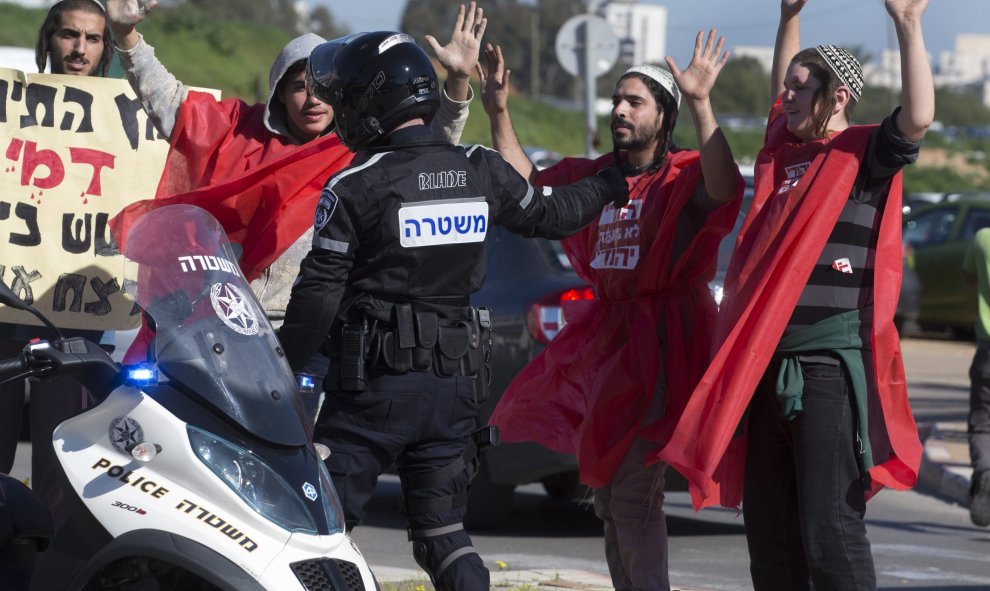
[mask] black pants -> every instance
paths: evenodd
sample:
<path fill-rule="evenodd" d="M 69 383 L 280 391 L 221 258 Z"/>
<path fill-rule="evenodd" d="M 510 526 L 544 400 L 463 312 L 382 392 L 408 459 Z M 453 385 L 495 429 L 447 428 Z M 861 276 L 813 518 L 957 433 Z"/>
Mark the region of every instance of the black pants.
<path fill-rule="evenodd" d="M 971 461 L 975 471 L 990 470 L 990 342 L 979 341 L 970 369 L 971 388 L 970 393 L 970 409 L 968 419 L 968 429 Z"/>
<path fill-rule="evenodd" d="M 803 362 L 803 412 L 791 421 L 784 419 L 774 393 L 778 364 L 771 363 L 755 394 L 749 415 L 743 511 L 754 587 L 758 591 L 809 590 L 813 581 L 815 591 L 854 590 L 876 590 L 876 576 L 865 524 L 865 487 L 857 460 L 856 423 L 850 381 L 841 365 Z"/>
<path fill-rule="evenodd" d="M 471 433 L 476 429 L 479 404 L 475 399 L 474 378 L 440 377 L 431 372 L 413 372 L 395 376 L 379 371 L 370 373 L 367 390 L 360 393 L 339 391 L 336 363 L 331 360 L 331 370 L 325 385 L 326 393 L 313 438 L 331 448 L 328 467 L 341 502 L 349 530 L 363 519 L 365 506 L 372 496 L 378 477 L 394 463 L 400 473 L 405 514 L 411 531 L 427 532 L 414 540 L 414 554 L 418 563 L 430 574 L 439 591 L 488 591 L 490 582 L 489 574 L 480 557 L 472 548 L 470 537 L 460 526 L 466 511 L 466 496 L 472 473 L 462 464 Z"/>
<path fill-rule="evenodd" d="M 89 405 L 89 392 L 74 379 L 59 379 L 41 380 L 31 379 L 28 386 L 25 380 L 19 380 L 0 387 L 0 472 L 8 473 L 13 465 L 19 436 L 25 397 L 26 386 L 30 388 L 30 425 L 32 449 L 31 468 L 31 488 L 50 510 L 57 529 L 68 517 L 66 484 L 53 446 L 52 435 L 55 428 L 64 420 L 79 413 Z M 21 352 L 25 342 L 0 340 L 0 358 L 14 357 Z"/>

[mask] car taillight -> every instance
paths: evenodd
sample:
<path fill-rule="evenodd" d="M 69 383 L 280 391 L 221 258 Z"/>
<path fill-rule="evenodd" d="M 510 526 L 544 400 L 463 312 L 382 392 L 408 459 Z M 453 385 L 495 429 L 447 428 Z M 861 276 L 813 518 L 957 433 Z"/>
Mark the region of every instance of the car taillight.
<path fill-rule="evenodd" d="M 594 291 L 588 287 L 582 288 L 568 289 L 558 294 L 543 299 L 531 305 L 527 315 L 527 323 L 530 334 L 537 342 L 545 345 L 549 343 L 566 324 L 562 302 L 572 301 L 595 300 Z"/>

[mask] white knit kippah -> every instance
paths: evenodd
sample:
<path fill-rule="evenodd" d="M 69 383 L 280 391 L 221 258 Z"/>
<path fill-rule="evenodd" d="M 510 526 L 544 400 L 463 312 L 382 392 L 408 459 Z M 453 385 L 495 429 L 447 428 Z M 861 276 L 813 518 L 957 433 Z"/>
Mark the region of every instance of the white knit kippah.
<path fill-rule="evenodd" d="M 864 85 L 863 70 L 858 60 L 848 51 L 835 45 L 820 45 L 815 48 L 842 83 L 849 88 L 854 98 L 858 101 L 861 97 Z"/>
<path fill-rule="evenodd" d="M 629 68 L 622 76 L 632 73 L 636 73 L 644 75 L 660 84 L 670 95 L 675 101 L 676 106 L 679 109 L 681 97 L 680 91 L 676 84 L 672 75 L 669 71 L 654 65 L 648 64 L 641 64 Z"/>

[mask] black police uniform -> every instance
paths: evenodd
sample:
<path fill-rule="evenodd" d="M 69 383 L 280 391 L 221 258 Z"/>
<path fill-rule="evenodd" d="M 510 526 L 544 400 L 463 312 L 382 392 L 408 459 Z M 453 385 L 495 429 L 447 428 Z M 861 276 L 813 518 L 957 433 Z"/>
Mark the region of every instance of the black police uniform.
<path fill-rule="evenodd" d="M 279 336 L 291 366 L 298 370 L 317 349 L 326 345 L 332 368 L 325 384 L 326 395 L 313 438 L 332 449 L 328 464 L 349 528 L 360 522 L 379 475 L 394 463 L 398 467 L 414 554 L 439 589 L 489 589 L 489 576 L 462 525 L 468 487 L 476 462 L 472 440 L 482 396 L 476 380 L 486 347 L 484 315 L 469 307 L 469 295 L 480 288 L 486 273 L 484 237 L 490 223 L 524 235 L 561 239 L 593 220 L 604 206 L 618 196 L 603 177 L 591 177 L 571 186 L 546 189 L 531 186 L 494 151 L 481 147 L 454 146 L 421 124 L 396 131 L 369 153 L 360 153 L 354 165 L 331 178 L 323 190 L 317 212 L 313 249 L 302 263 Z"/>

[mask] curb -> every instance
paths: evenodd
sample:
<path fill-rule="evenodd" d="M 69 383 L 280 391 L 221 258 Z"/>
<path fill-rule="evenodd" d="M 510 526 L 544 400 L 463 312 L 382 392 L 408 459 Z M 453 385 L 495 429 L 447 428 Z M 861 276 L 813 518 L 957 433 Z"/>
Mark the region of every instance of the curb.
<path fill-rule="evenodd" d="M 970 482 L 973 470 L 969 462 L 968 440 L 965 423 L 955 423 L 941 422 L 928 426 L 928 433 L 925 438 L 921 466 L 919 472 L 918 485 L 964 507 L 969 507 L 970 501 L 969 496 Z"/>
<path fill-rule="evenodd" d="M 610 577 L 596 573 L 572 569 L 501 570 L 494 569 L 490 570 L 491 582 L 491 589 L 525 589 L 535 591 L 568 589 L 586 591 L 601 591 L 613 589 Z M 428 585 L 429 578 L 423 570 L 409 569 L 370 565 L 370 567 L 376 578 L 380 583 L 422 582 Z M 679 590 L 694 591 L 680 586 Z"/>
<path fill-rule="evenodd" d="M 564 589 L 583 591 L 613 591 L 612 579 L 607 575 L 574 569 L 496 570 L 491 568 L 491 590 L 557 591 Z M 421 570 L 370 565 L 371 569 L 379 583 L 414 583 L 421 582 L 427 586 L 429 579 L 425 572 Z M 680 586 L 672 583 L 671 591 L 707 591 L 701 588 Z"/>

